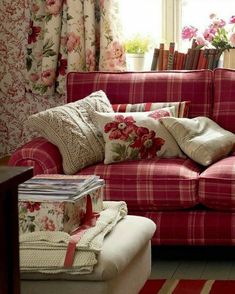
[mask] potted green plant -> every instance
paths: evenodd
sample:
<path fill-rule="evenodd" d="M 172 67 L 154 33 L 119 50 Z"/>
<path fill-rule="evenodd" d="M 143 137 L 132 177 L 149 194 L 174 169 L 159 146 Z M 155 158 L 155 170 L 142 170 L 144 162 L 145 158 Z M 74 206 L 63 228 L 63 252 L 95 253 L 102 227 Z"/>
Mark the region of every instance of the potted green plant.
<path fill-rule="evenodd" d="M 151 43 L 152 43 L 150 38 L 146 36 L 143 37 L 139 35 L 134 35 L 132 39 L 127 39 L 124 44 L 125 51 L 126 53 L 127 65 L 127 69 L 131 71 L 141 71 L 145 69 L 146 57 L 146 55 L 149 51 L 151 47 Z"/>

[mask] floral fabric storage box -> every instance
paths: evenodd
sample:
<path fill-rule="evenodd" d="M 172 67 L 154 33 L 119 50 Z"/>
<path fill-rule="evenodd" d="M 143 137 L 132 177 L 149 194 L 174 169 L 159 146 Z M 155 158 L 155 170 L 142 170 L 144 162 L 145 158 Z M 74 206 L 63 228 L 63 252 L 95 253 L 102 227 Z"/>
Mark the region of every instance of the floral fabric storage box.
<path fill-rule="evenodd" d="M 103 208 L 103 195 L 104 181 L 95 176 L 89 179 L 90 176 L 72 175 L 41 175 L 35 177 L 19 186 L 19 232 L 20 234 L 38 231 L 62 231 L 70 233 L 77 229 L 81 223 L 86 212 L 87 196 L 90 195 L 92 202 L 92 206 L 93 212 L 100 212 Z"/>

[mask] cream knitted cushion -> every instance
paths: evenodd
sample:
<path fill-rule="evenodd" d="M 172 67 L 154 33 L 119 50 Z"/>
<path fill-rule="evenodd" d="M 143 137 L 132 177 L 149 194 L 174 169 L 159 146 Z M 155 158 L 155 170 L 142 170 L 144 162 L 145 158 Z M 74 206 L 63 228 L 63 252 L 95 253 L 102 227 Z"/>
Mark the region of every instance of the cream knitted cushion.
<path fill-rule="evenodd" d="M 64 173 L 67 174 L 73 174 L 86 166 L 96 163 L 104 159 L 104 143 L 102 134 L 100 134 L 93 117 L 94 111 L 105 112 L 113 112 L 112 107 L 106 95 L 103 91 L 98 91 L 93 93 L 81 100 L 71 103 L 46 110 L 30 116 L 28 119 L 28 125 L 32 127 L 49 141 L 58 147 L 62 156 Z"/>

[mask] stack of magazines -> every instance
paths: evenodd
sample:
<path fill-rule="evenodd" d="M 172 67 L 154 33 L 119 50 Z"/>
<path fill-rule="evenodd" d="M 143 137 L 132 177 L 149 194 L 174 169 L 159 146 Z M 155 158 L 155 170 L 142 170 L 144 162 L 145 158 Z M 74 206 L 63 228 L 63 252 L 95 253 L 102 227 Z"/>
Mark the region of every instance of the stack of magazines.
<path fill-rule="evenodd" d="M 18 194 L 19 200 L 24 201 L 75 201 L 83 196 L 91 193 L 91 192 L 104 185 L 104 180 L 98 176 L 94 175 L 39 175 L 41 176 L 36 176 L 19 185 Z"/>

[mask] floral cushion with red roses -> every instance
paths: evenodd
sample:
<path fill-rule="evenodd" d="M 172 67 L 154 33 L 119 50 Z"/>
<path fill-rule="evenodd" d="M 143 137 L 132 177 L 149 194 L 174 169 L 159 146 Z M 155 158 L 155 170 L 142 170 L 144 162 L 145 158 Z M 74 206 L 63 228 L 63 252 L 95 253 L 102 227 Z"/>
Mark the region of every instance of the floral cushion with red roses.
<path fill-rule="evenodd" d="M 104 163 L 107 164 L 128 160 L 150 159 L 158 157 L 163 157 L 167 158 L 174 157 L 186 157 L 184 155 L 178 146 L 175 140 L 165 127 L 160 123 L 159 118 L 170 116 L 175 116 L 175 107 L 169 107 L 153 111 L 147 112 L 104 113 L 96 112 L 95 113 L 96 120 L 103 135 L 105 143 L 105 156 Z"/>

